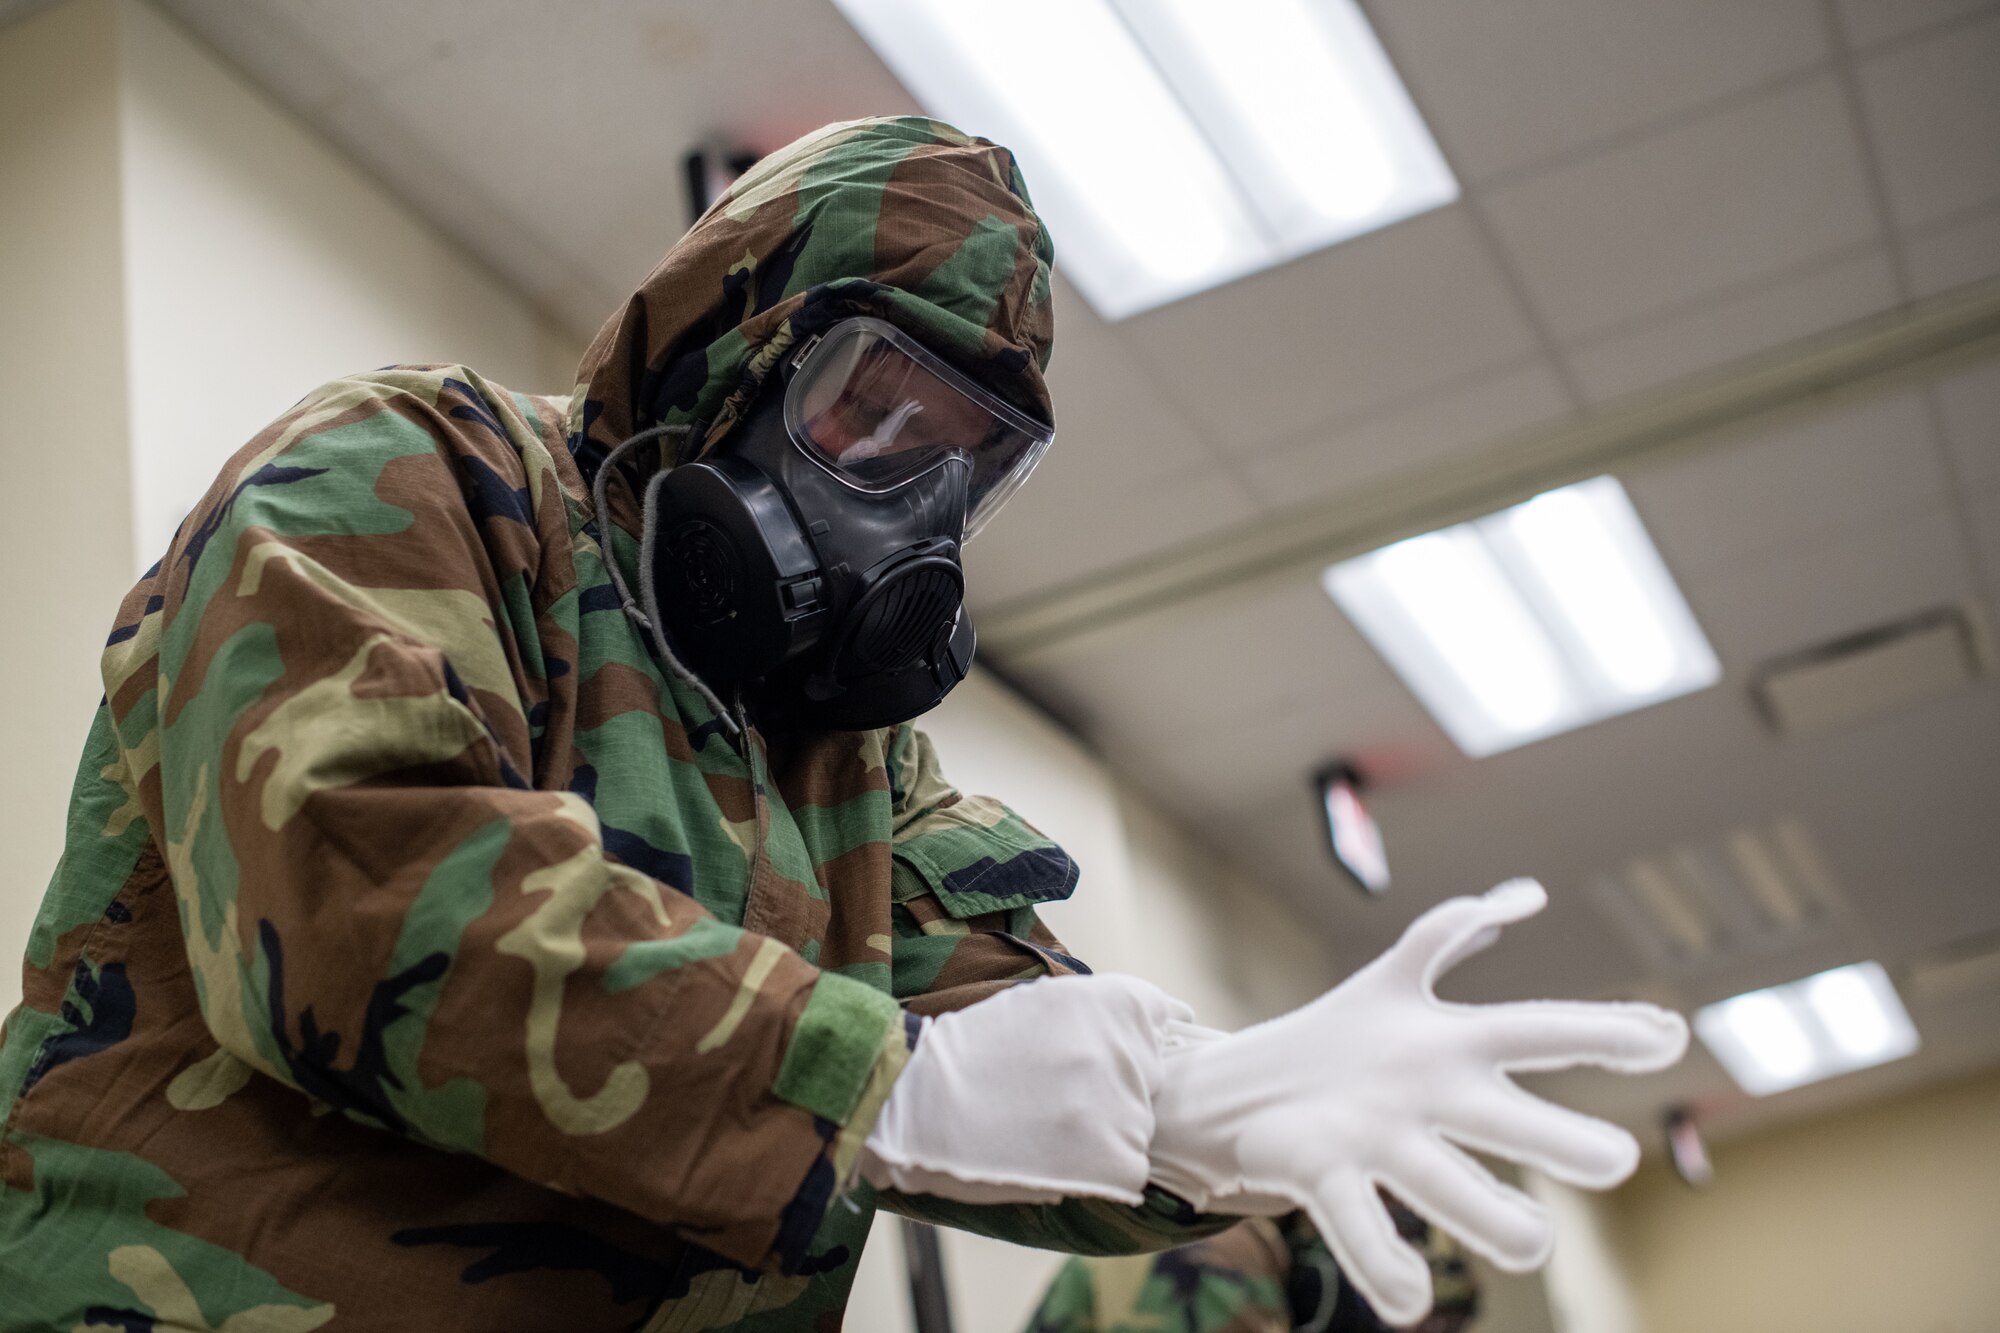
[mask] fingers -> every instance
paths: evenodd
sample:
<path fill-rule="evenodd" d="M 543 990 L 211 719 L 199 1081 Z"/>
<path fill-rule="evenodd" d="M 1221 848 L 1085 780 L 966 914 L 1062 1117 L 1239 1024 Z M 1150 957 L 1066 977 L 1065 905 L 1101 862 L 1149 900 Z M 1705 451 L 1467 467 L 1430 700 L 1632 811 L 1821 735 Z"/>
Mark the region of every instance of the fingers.
<path fill-rule="evenodd" d="M 1471 1157 L 1432 1135 L 1411 1136 L 1384 1175 L 1383 1183 L 1413 1209 L 1508 1272 L 1529 1272 L 1545 1264 L 1554 1245 L 1554 1230 L 1543 1208 L 1525 1195 L 1499 1182 Z"/>
<path fill-rule="evenodd" d="M 1428 1263 L 1400 1238 L 1371 1181 L 1357 1172 L 1342 1171 L 1325 1179 L 1307 1202 L 1307 1210 L 1316 1228 L 1328 1243 L 1342 1271 L 1387 1324 L 1398 1326 L 1414 1324 L 1429 1312 L 1432 1302 L 1432 1283 Z"/>
<path fill-rule="evenodd" d="M 1688 1042 L 1687 1025 L 1680 1015 L 1650 1004 L 1549 1001 L 1532 1001 L 1490 1006 L 1477 1011 L 1487 1054 L 1498 1067 L 1514 1070 L 1553 1070 L 1588 1064 L 1626 1073 L 1650 1072 L 1671 1066 L 1683 1056 Z"/>
<path fill-rule="evenodd" d="M 1484 1092 L 1460 1099 L 1440 1117 L 1439 1127 L 1445 1134 L 1469 1147 L 1529 1165 L 1562 1182 L 1587 1189 L 1608 1189 L 1628 1178 L 1638 1165 L 1641 1151 L 1636 1140 L 1622 1128 L 1537 1097 L 1498 1076 Z"/>
<path fill-rule="evenodd" d="M 1407 930 L 1390 952 L 1397 965 L 1428 987 L 1453 966 L 1493 943 L 1502 927 L 1538 913 L 1547 904 L 1547 892 L 1533 879 L 1520 878 L 1505 882 L 1481 896 L 1449 899 L 1424 913 Z"/>

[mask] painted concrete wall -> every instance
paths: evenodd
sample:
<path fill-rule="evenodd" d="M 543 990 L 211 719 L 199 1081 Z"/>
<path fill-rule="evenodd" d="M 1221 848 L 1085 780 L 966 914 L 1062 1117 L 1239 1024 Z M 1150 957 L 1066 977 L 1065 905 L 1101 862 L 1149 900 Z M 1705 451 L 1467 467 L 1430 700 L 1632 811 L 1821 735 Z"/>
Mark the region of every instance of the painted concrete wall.
<path fill-rule="evenodd" d="M 117 106 L 116 15 L 108 2 L 60 7 L 0 31 L 0 404 L 0 472 L 8 481 L 7 521 L 0 523 L 0 563 L 8 649 L 0 657 L 0 827 L 0 1012 L 19 999 L 19 958 L 42 891 L 60 851 L 67 796 L 93 708 L 101 692 L 96 662 L 118 601 L 134 574 L 134 546 L 128 522 L 131 488 Z"/>
<path fill-rule="evenodd" d="M 0 30 L 0 402 L 0 452 L 15 499 L 0 533 L 8 621 L 20 647 L 0 656 L 0 696 L 21 703 L 0 716 L 0 821 L 0 1012 L 18 999 L 16 960 L 60 847 L 68 790 L 100 686 L 96 662 L 118 601 L 228 456 L 265 423 L 325 379 L 397 361 L 463 361 L 513 388 L 545 392 L 566 389 L 582 345 L 550 326 L 535 310 L 178 28 L 139 0 L 73 0 Z"/>
<path fill-rule="evenodd" d="M 1711 1146 L 1716 1180 L 1705 1191 L 1691 1191 L 1661 1166 L 1650 1166 L 1613 1199 L 1613 1210 L 1645 1333 L 1976 1333 L 2000 1328 L 2000 1120 L 2000 1072 L 1987 1074 Z"/>
<path fill-rule="evenodd" d="M 535 393 L 565 390 L 575 362 L 553 367 L 544 357 L 543 320 L 500 281 L 445 240 L 350 162 L 145 3 L 118 4 L 121 161 L 137 559 L 148 565 L 228 455 L 313 386 L 337 376 L 394 362 L 461 362 L 510 387 Z"/>

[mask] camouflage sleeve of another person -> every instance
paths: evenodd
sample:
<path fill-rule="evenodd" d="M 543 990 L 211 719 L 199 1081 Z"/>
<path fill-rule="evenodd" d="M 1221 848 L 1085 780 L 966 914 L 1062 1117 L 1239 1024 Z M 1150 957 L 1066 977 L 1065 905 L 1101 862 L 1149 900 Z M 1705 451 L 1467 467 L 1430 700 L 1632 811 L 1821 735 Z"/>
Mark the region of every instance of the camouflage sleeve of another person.
<path fill-rule="evenodd" d="M 1088 972 L 1037 917 L 1036 904 L 1067 899 L 1078 883 L 1079 869 L 1064 851 L 997 799 L 962 794 L 944 779 L 928 736 L 906 725 L 892 741 L 889 766 L 897 813 L 892 879 L 897 936 L 893 945 L 895 995 L 913 1012 L 933 1014 L 965 1006 L 1022 980 Z M 882 1206 L 907 1216 L 1035 1247 L 1085 1254 L 1125 1254 L 1158 1250 L 1228 1227 L 1234 1219 L 1205 1216 L 1165 1190 L 1149 1189 L 1144 1204 L 1134 1207 L 1101 1200 L 1075 1199 L 1052 1205 L 971 1205 L 929 1197 L 882 1195 Z"/>
<path fill-rule="evenodd" d="M 1430 1313 L 1410 1327 L 1410 1333 L 1462 1333 L 1480 1311 L 1480 1286 L 1462 1245 L 1402 1205 L 1402 1201 L 1384 1193 L 1381 1200 L 1396 1223 L 1396 1233 L 1430 1265 Z M 1325 1242 L 1303 1213 L 1286 1218 L 1286 1233 L 1292 1242 L 1292 1272 L 1299 1273 L 1310 1267 L 1334 1277 L 1340 1291 L 1330 1323 L 1324 1325 L 1329 1333 L 1387 1333 L 1390 1328 L 1351 1284 L 1337 1279 L 1341 1272 Z"/>
<path fill-rule="evenodd" d="M 448 1149 L 477 1154 L 552 1189 L 602 1199 L 669 1226 L 739 1264 L 784 1267 L 803 1253 L 907 1054 L 906 1019 L 890 998 L 852 979 L 821 973 L 778 942 L 720 923 L 683 890 L 608 857 L 598 817 L 582 796 L 533 786 L 533 701 L 585 668 L 561 626 L 574 621 L 573 537 L 531 400 L 512 398 L 465 373 L 400 368 L 336 382 L 307 399 L 240 453 L 178 536 L 161 569 L 132 595 L 106 672 L 111 706 L 145 816 L 171 870 L 204 1017 L 227 1066 L 279 1079 L 355 1118 Z"/>
<path fill-rule="evenodd" d="M 1212 1238 L 1157 1254 L 1069 1260 L 1060 1271 L 1028 1325 L 1025 1333 L 1288 1333 L 1294 1326 L 1287 1288 L 1292 1261 L 1286 1237 L 1275 1221 L 1255 1219 L 1242 1221 Z"/>
<path fill-rule="evenodd" d="M 1248 1219 L 1217 1236 L 1154 1256 L 1071 1260 L 1056 1278 L 1026 1333 L 1339 1333 L 1390 1333 L 1389 1327 L 1342 1277 L 1328 1247 L 1302 1213 L 1279 1219 Z M 1461 1333 L 1478 1311 L 1477 1291 L 1458 1243 L 1401 1207 L 1391 1206 L 1400 1233 L 1428 1259 L 1434 1283 L 1434 1310 L 1410 1333 Z"/>
<path fill-rule="evenodd" d="M 1283 1226 L 1292 1257 L 1290 1289 L 1294 1317 L 1299 1328 L 1327 1333 L 1389 1333 L 1390 1328 L 1352 1285 L 1344 1280 L 1329 1248 L 1302 1212 L 1284 1219 Z M 1386 1193 L 1382 1198 L 1402 1239 L 1424 1257 L 1430 1269 L 1433 1289 L 1433 1308 L 1423 1321 L 1409 1327 L 1408 1333 L 1461 1333 L 1479 1312 L 1478 1283 L 1463 1249 L 1453 1237 L 1433 1226 Z"/>

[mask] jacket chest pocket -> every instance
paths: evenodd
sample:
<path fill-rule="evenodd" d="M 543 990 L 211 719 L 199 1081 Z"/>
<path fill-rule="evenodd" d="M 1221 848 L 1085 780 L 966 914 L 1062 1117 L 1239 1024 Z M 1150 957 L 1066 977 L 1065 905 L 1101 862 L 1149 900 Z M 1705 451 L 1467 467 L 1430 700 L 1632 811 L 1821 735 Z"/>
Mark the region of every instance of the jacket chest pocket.
<path fill-rule="evenodd" d="M 968 796 L 928 812 L 897 835 L 893 851 L 892 896 L 898 904 L 913 904 L 928 896 L 944 916 L 961 921 L 1067 899 L 1077 886 L 1079 869 L 1066 852 L 1001 803 L 988 797 Z"/>
<path fill-rule="evenodd" d="M 997 986 L 1032 977 L 1085 970 L 1066 955 L 1035 915 L 1038 904 L 1066 899 L 1075 888 L 1079 870 L 1065 852 L 994 800 L 966 797 L 951 806 L 928 813 L 895 844 L 891 880 L 895 929 L 893 992 L 919 1012 L 937 1012 L 977 1000 Z"/>

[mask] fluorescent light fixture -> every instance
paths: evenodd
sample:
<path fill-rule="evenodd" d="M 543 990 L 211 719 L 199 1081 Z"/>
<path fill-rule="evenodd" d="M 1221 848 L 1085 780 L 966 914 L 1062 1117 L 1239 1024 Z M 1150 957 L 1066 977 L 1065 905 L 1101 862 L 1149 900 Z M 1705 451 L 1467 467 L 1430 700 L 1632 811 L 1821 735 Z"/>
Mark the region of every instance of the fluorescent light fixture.
<path fill-rule="evenodd" d="M 1013 149 L 1057 244 L 1059 265 L 1105 319 L 1120 319 L 1453 201 L 1458 185 L 1354 0 L 906 0 L 834 0 L 849 20 L 930 113 Z"/>
<path fill-rule="evenodd" d="M 1487 755 L 1705 687 L 1720 678 L 1720 665 L 1617 480 L 1607 476 L 1556 490 L 1478 520 L 1406 540 L 1327 568 L 1322 580 L 1327 591 L 1469 756 Z"/>
<path fill-rule="evenodd" d="M 1883 967 L 1871 961 L 1833 969 L 1792 983 L 1739 995 L 1696 1011 L 1694 1029 L 1744 1091 L 1760 1096 L 1901 1058 L 1919 1049 L 1919 1037 Z"/>

